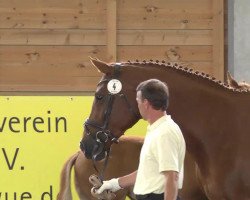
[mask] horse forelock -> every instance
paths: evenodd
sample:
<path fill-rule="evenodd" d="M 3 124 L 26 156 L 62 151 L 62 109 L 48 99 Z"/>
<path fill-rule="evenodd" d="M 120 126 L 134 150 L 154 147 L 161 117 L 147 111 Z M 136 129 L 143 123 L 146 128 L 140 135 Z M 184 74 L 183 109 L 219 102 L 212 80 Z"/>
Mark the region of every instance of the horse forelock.
<path fill-rule="evenodd" d="M 230 91 L 240 93 L 249 93 L 250 95 L 250 87 L 249 89 L 241 88 L 233 88 L 231 87 L 227 84 L 206 73 L 192 69 L 189 63 L 183 62 L 178 62 L 180 63 L 174 62 L 168 62 L 163 60 L 161 61 L 157 60 L 153 61 L 152 59 L 148 61 L 145 60 L 141 61 L 137 60 L 124 62 L 121 64 L 125 65 L 129 65 L 133 67 L 138 67 L 136 66 L 145 67 L 149 67 L 161 69 L 166 69 L 166 67 L 177 71 L 177 72 L 181 73 L 185 76 L 190 77 L 190 76 L 194 77 L 199 80 L 203 80 L 208 81 L 208 83 L 215 85 L 217 87 L 223 88 Z"/>

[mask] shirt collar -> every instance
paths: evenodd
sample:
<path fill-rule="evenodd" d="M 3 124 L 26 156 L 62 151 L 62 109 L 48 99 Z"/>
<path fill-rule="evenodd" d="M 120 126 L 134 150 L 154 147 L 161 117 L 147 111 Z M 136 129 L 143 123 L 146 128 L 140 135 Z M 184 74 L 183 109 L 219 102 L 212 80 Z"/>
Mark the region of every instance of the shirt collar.
<path fill-rule="evenodd" d="M 161 117 L 155 121 L 152 125 L 148 125 L 147 130 L 149 132 L 153 130 L 157 127 L 168 118 L 171 117 L 169 115 L 165 115 Z"/>

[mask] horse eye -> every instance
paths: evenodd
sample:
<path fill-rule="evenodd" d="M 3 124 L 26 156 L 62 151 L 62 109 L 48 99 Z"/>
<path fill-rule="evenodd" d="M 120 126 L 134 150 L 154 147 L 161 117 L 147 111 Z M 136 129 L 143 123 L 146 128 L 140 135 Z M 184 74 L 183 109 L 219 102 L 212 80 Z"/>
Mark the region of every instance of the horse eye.
<path fill-rule="evenodd" d="M 97 94 L 95 94 L 96 99 L 99 100 L 103 99 L 103 95 Z"/>

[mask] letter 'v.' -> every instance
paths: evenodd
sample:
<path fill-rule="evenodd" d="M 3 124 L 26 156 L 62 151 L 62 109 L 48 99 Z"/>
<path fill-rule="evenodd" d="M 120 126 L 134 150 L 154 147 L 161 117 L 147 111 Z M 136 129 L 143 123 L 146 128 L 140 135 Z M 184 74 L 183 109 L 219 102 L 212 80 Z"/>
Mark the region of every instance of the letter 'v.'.
<path fill-rule="evenodd" d="M 18 154 L 19 148 L 16 148 L 14 156 L 11 162 L 6 152 L 5 148 L 2 148 L 2 151 L 4 155 L 6 162 L 8 166 L 9 170 L 13 170 L 14 165 Z"/>

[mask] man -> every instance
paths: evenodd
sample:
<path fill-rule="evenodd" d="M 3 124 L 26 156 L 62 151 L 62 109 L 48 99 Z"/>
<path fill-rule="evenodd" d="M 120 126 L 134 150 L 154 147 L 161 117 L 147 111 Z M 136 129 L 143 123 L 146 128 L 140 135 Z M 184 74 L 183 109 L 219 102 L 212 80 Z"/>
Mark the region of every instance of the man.
<path fill-rule="evenodd" d="M 177 124 L 172 120 L 170 115 L 167 115 L 166 110 L 168 105 L 169 97 L 168 88 L 166 84 L 156 79 L 150 79 L 139 84 L 137 88 L 137 96 L 136 98 L 141 117 L 149 123 L 143 146 L 141 152 L 138 170 L 126 176 L 104 181 L 103 185 L 96 192 L 100 193 L 108 189 L 114 192 L 123 188 L 134 185 L 134 192 L 138 200 L 174 200 L 179 199 L 178 194 L 178 189 L 182 188 L 183 178 L 184 160 L 186 145 L 181 131 Z"/>

